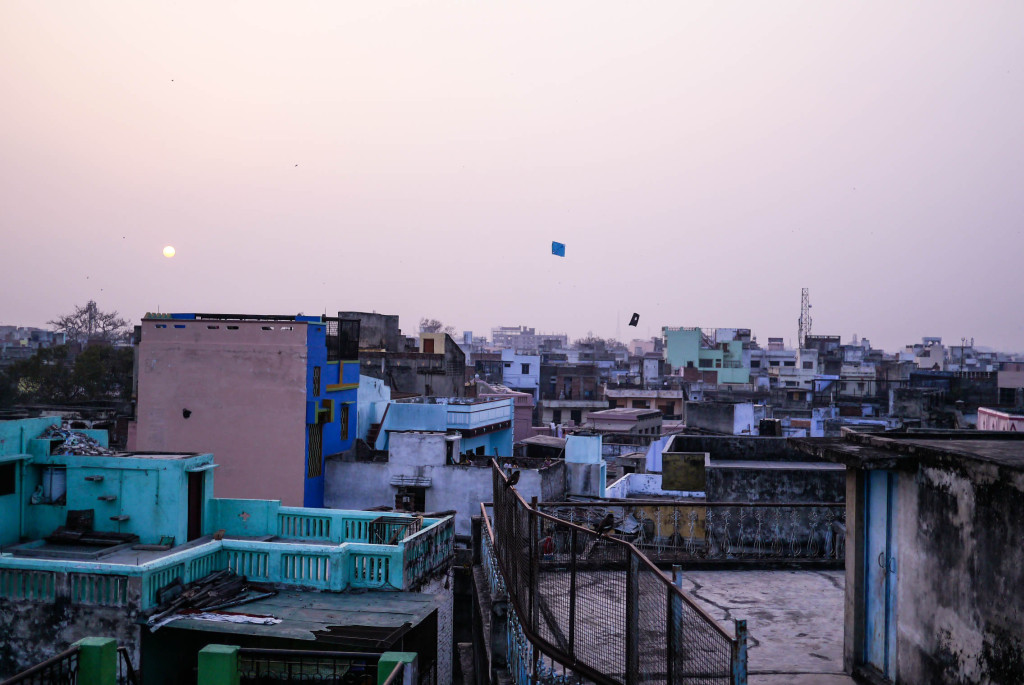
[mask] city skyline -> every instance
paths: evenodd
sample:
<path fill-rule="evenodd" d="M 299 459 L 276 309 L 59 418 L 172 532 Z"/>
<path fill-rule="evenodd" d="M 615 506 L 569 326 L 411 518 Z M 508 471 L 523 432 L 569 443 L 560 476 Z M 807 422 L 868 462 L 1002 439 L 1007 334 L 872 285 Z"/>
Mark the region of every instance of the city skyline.
<path fill-rule="evenodd" d="M 810 287 L 817 333 L 866 336 L 887 351 L 935 334 L 950 342 L 966 336 L 1000 351 L 1020 349 L 1022 321 L 1016 303 L 1024 151 L 1021 4 L 989 4 L 982 10 L 949 2 L 911 5 L 655 6 L 640 12 L 609 4 L 499 7 L 446 4 L 139 6 L 7 2 L 0 9 L 0 85 L 7 104 L 0 115 L 0 221 L 4 254 L 2 322 L 36 326 L 91 299 L 135 322 L 147 311 L 329 312 L 345 309 L 398 313 L 409 332 L 424 315 L 468 331 L 521 322 L 546 331 L 626 337 L 629 316 L 640 313 L 639 337 L 658 334 L 662 325 L 745 326 L 765 337 L 795 338 L 800 288 Z M 549 254 L 553 239 L 566 244 L 565 259 Z"/>

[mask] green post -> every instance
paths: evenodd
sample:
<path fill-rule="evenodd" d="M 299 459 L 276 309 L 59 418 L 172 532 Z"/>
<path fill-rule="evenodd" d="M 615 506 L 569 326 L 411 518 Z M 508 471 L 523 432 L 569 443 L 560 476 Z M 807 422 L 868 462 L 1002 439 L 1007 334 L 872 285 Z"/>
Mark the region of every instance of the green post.
<path fill-rule="evenodd" d="M 198 682 L 207 685 L 239 685 L 238 655 L 239 647 L 226 645 L 208 645 L 198 652 Z"/>
<path fill-rule="evenodd" d="M 78 666 L 78 681 L 87 685 L 115 685 L 117 676 L 117 641 L 112 638 L 89 637 L 82 639 L 75 643 L 79 647 Z"/>
<path fill-rule="evenodd" d="M 392 671 L 398 663 L 404 663 L 406 670 L 405 674 L 399 681 L 400 683 L 409 682 L 415 682 L 415 677 L 409 680 L 409 669 L 415 669 L 417 660 L 417 654 L 412 652 L 385 652 L 380 655 L 378 663 L 378 673 L 377 684 L 382 685 L 390 675 Z"/>

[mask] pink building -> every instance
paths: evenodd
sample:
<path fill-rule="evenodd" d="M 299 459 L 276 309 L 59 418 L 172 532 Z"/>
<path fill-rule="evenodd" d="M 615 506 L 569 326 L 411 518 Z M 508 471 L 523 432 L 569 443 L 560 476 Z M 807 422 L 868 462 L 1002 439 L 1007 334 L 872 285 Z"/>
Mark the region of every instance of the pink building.
<path fill-rule="evenodd" d="M 978 430 L 1024 432 L 1024 415 L 1010 413 L 984 407 L 980 407 L 978 411 Z"/>
<path fill-rule="evenodd" d="M 129 429 L 129 451 L 212 452 L 218 464 L 218 491 L 223 497 L 279 500 L 286 506 L 323 506 L 323 457 L 350 448 L 355 438 L 358 365 L 356 347 L 344 348 L 345 322 L 326 317 L 249 317 L 199 314 L 144 317 L 138 351 L 136 423 Z"/>

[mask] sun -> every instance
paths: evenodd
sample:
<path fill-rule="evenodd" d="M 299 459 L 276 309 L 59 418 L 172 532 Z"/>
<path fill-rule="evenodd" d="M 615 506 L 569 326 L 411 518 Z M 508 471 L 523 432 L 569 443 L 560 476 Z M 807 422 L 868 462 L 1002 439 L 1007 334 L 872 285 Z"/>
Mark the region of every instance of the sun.
<path fill-rule="evenodd" d="M 162 252 L 164 257 L 171 258 L 175 256 L 176 252 L 175 247 L 168 245 L 164 247 Z"/>

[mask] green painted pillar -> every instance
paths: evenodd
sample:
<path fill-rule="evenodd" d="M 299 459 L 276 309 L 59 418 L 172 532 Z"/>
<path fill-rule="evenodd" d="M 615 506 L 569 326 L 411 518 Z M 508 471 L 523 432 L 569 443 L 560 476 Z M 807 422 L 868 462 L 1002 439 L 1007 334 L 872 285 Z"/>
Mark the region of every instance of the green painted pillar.
<path fill-rule="evenodd" d="M 117 642 L 112 638 L 89 637 L 82 639 L 75 643 L 79 647 L 78 664 L 78 682 L 87 685 L 116 685 L 117 671 Z"/>
<path fill-rule="evenodd" d="M 239 646 L 217 645 L 208 645 L 198 652 L 198 682 L 204 685 L 239 685 L 238 657 Z"/>
<path fill-rule="evenodd" d="M 412 652 L 385 652 L 380 655 L 378 663 L 378 677 L 377 681 L 378 685 L 383 685 L 397 664 L 401 663 L 405 664 L 405 671 L 401 677 L 396 681 L 399 683 L 409 682 L 407 680 L 411 669 L 415 669 L 418 655 Z M 410 681 L 415 682 L 415 673 L 413 670 L 413 677 Z"/>

